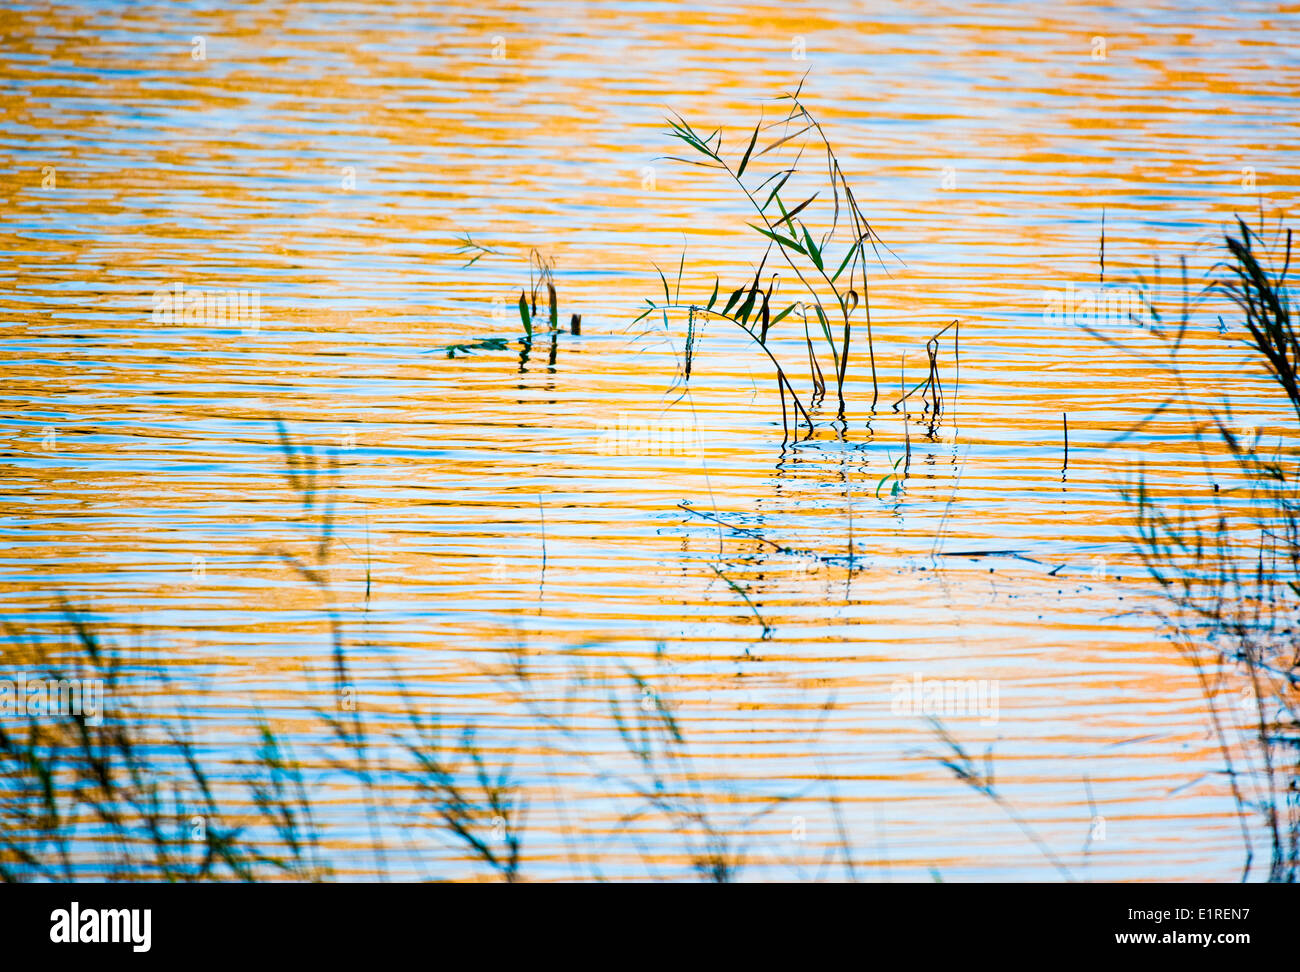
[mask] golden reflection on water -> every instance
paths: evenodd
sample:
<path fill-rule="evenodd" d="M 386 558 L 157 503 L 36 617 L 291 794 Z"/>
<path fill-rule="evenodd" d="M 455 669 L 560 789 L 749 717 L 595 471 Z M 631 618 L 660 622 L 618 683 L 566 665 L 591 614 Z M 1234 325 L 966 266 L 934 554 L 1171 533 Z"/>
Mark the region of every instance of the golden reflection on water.
<path fill-rule="evenodd" d="M 1043 316 L 1043 290 L 1096 286 L 1102 207 L 1111 277 L 1196 249 L 1231 214 L 1292 204 L 1300 171 L 1281 133 L 1297 114 L 1296 7 L 1241 9 L 1170 3 L 1146 11 L 968 6 L 609 4 L 361 4 L 167 8 L 27 5 L 3 11 L 4 299 L 4 615 L 27 634 L 60 629 L 59 595 L 85 610 L 107 636 L 158 650 L 218 751 L 232 759 L 260 711 L 321 768 L 327 733 L 310 713 L 331 706 L 329 613 L 340 619 L 362 709 L 381 728 L 415 698 L 454 731 L 471 725 L 487 759 L 512 763 L 530 805 L 522 871 L 528 878 L 684 876 L 692 862 L 670 820 L 625 785 L 641 768 L 612 722 L 608 688 L 627 708 L 662 699 L 681 725 L 697 800 L 761 877 L 815 876 L 842 814 L 860 878 L 1052 878 L 1056 872 L 1003 814 L 937 764 L 943 747 L 925 720 L 891 712 L 891 685 L 914 677 L 995 680 L 1000 717 L 945 720 L 971 754 L 991 752 L 1000 786 L 1071 870 L 1094 879 L 1233 879 L 1241 868 L 1241 841 L 1195 677 L 1162 637 L 1149 582 L 1127 543 L 1130 513 L 1118 492 L 1142 461 L 1158 466 L 1157 488 L 1195 508 L 1204 483 L 1179 416 L 1121 444 L 1115 438 L 1170 391 L 1161 374 Z M 843 437 L 826 420 L 810 442 L 783 448 L 770 374 L 740 339 L 711 324 L 699 346 L 688 397 L 676 390 L 683 321 L 627 326 L 687 246 L 682 290 L 706 299 L 715 275 L 737 280 L 758 257 L 743 210 L 711 173 L 671 165 L 661 116 L 670 107 L 739 148 L 763 101 L 800 83 L 835 142 L 879 234 L 900 257 L 872 280 L 871 307 L 886 397 L 923 367 L 926 337 L 960 318 L 960 362 L 945 349 L 951 408 L 936 429 L 912 422 L 910 476 L 901 498 L 878 486 L 906 447 L 902 419 L 885 404 L 872 416 L 865 347 L 855 348 Z M 315 563 L 321 506 L 305 509 L 284 475 L 277 419 L 298 444 L 337 454 L 331 546 L 314 585 L 291 562 Z M 257 329 L 152 323 L 152 293 L 179 281 L 192 290 L 261 292 Z M 540 337 L 521 365 L 514 306 L 534 248 L 554 259 L 563 320 L 580 311 L 583 333 Z M 374 873 L 354 782 L 323 774 L 316 784 L 340 874 Z M 1202 392 L 1238 395 L 1267 434 L 1271 414 L 1253 382 L 1207 342 Z M 411 874 L 478 875 L 460 848 L 422 835 Z M 467 269 L 451 251 L 465 231 L 495 251 Z M 392 781 L 390 796 L 431 829 L 408 782 Z M 512 343 L 450 356 L 440 349 L 494 337 Z M 777 350 L 797 361 L 803 341 L 792 334 Z M 1070 454 L 1065 470 L 1060 413 L 1069 413 Z M 1082 848 L 1097 813 L 1107 838 Z"/>

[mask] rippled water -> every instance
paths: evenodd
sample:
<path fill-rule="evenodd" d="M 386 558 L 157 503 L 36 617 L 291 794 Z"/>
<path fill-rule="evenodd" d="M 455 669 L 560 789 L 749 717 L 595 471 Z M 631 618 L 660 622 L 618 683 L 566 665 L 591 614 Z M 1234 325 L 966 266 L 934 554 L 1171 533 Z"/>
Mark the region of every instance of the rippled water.
<path fill-rule="evenodd" d="M 741 877 L 848 877 L 879 879 L 1057 879 L 1061 874 L 1005 809 L 955 779 L 933 726 L 892 706 L 898 679 L 975 679 L 997 685 L 998 717 L 945 716 L 947 731 L 995 777 L 1000 794 L 1075 878 L 1235 880 L 1244 864 L 1241 833 L 1196 677 L 1163 636 L 1152 586 L 1129 544 L 1131 513 L 1119 492 L 1145 461 L 1163 490 L 1196 510 L 1207 485 L 1178 418 L 1120 437 L 1168 392 L 1168 378 L 1043 315 L 1043 290 L 1096 286 L 1103 208 L 1108 278 L 1195 250 L 1232 213 L 1292 205 L 1300 180 L 1294 144 L 1300 89 L 1296 6 L 1163 3 L 1143 11 L 1084 5 L 541 3 L 348 4 L 11 5 L 3 13 L 3 379 L 3 613 L 17 634 L 66 640 L 62 596 L 111 641 L 157 652 L 212 761 L 235 777 L 260 713 L 296 746 L 336 874 L 462 877 L 486 873 L 432 818 L 408 779 L 378 773 L 386 858 L 380 863 L 356 778 L 331 767 L 331 734 L 315 713 L 336 710 L 331 616 L 347 653 L 350 686 L 379 752 L 411 706 L 439 717 L 454 748 L 465 726 L 493 774 L 507 765 L 523 799 L 522 876 L 685 877 L 712 832 L 747 862 Z M 740 152 L 763 104 L 808 73 L 803 94 L 828 131 L 874 228 L 898 256 L 873 275 L 871 304 L 883 400 L 873 415 L 867 348 L 855 345 L 842 425 L 824 408 L 814 437 L 784 444 L 771 375 L 751 345 L 714 322 L 696 346 L 688 395 L 679 383 L 686 321 L 630 323 L 686 251 L 681 293 L 706 300 L 716 274 L 739 281 L 761 256 L 741 201 L 711 173 L 670 163 L 663 114 L 671 108 Z M 179 283 L 188 290 L 258 292 L 260 325 L 154 322 L 154 293 Z M 533 248 L 554 261 L 562 324 L 580 312 L 581 334 L 541 332 L 525 353 L 515 306 Z M 926 338 L 958 318 L 961 343 L 940 354 L 948 408 L 938 425 L 889 409 L 900 383 L 923 378 Z M 641 765 L 618 730 L 614 707 L 629 721 L 671 710 L 689 754 L 676 769 Z M 1235 395 L 1262 429 L 1279 419 L 1231 354 L 1207 344 L 1195 393 Z M 309 508 L 291 481 L 278 426 L 322 461 Z M 646 805 L 658 770 L 709 827 Z M 82 873 L 99 873 L 101 855 L 92 830 L 78 840 Z M 468 268 L 454 250 L 462 233 L 492 250 Z M 885 477 L 910 447 L 905 489 Z M 779 352 L 797 363 L 804 342 L 792 335 Z"/>

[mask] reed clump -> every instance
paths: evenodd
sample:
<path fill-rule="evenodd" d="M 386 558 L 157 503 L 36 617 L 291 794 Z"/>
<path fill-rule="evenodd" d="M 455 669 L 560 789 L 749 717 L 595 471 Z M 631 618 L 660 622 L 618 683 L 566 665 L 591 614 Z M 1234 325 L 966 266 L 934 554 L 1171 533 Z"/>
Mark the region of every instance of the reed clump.
<path fill-rule="evenodd" d="M 691 150 L 689 156 L 668 156 L 671 160 L 716 171 L 737 188 L 753 215 L 748 225 L 766 246 L 755 273 L 734 287 L 723 287 L 718 278 L 707 301 L 681 301 L 681 263 L 674 289 L 660 269 L 663 298 L 648 299 L 639 320 L 654 314 L 685 313 L 687 317 L 685 379 L 689 379 L 691 360 L 700 322 L 712 317 L 738 326 L 763 352 L 774 369 L 786 431 L 802 422 L 813 429 L 811 413 L 770 347 L 769 337 L 787 318 L 801 323 L 813 387 L 811 402 L 819 401 L 828 387 L 815 345 L 829 353 L 839 419 L 845 415 L 844 391 L 855 332 L 863 329 L 870 363 L 873 409 L 881 395 L 869 302 L 868 251 L 878 259 L 886 248 L 870 225 L 828 135 L 803 99 L 801 86 L 778 100 L 783 109 L 775 120 L 759 119 L 737 157 L 724 154 L 721 128 L 705 135 L 679 115 L 668 117 L 669 135 Z M 810 179 L 800 164 L 807 151 L 824 159 L 825 172 Z M 799 287 L 795 299 L 779 297 L 780 272 L 791 274 Z M 819 201 L 824 218 L 818 232 L 809 226 Z M 769 161 L 764 178 L 758 168 Z"/>
<path fill-rule="evenodd" d="M 298 442 L 279 424 L 283 468 L 296 511 L 283 542 L 266 550 L 320 596 L 322 622 L 321 665 L 329 681 L 315 685 L 303 713 L 314 717 L 304 756 L 301 729 L 292 738 L 263 717 L 242 728 L 221 718 L 222 738 L 206 735 L 179 703 L 133 702 L 134 698 L 202 700 L 194 685 L 173 686 L 169 674 L 176 659 L 125 651 L 97 633 L 91 620 L 67 606 L 66 625 L 54 647 L 8 625 L 0 656 L 0 675 L 102 680 L 107 703 L 98 716 L 74 712 L 0 713 L 0 880 L 229 881 L 325 881 L 357 873 L 355 823 L 360 819 L 369 830 L 364 873 L 371 877 L 464 877 L 465 865 L 509 883 L 525 879 L 529 793 L 514 771 L 514 758 L 540 750 L 577 768 L 576 776 L 608 783 L 614 802 L 630 800 L 613 836 L 655 820 L 696 875 L 709 881 L 733 881 L 746 863 L 742 842 L 746 828 L 795 795 L 761 802 L 739 822 L 717 818 L 671 702 L 652 682 L 631 670 L 570 681 L 570 694 L 592 691 L 608 700 L 608 718 L 635 770 L 612 769 L 591 754 L 592 740 L 569 719 L 546 708 L 556 693 L 553 684 L 535 686 L 521 655 L 508 671 L 520 703 L 559 745 L 484 743 L 481 731 L 419 699 L 396 671 L 383 680 L 383 695 L 400 695 L 398 707 L 375 705 L 353 663 L 350 611 L 333 583 L 332 557 L 344 539 L 337 531 L 338 457 Z M 600 862 L 609 835 L 601 823 L 596 832 L 570 831 L 596 880 L 604 877 Z M 431 840 L 447 850 L 432 863 L 416 847 Z M 367 553 L 364 614 L 369 616 L 372 573 Z M 642 852 L 649 874 L 663 854 Z M 333 836 L 340 817 L 346 836 Z"/>
<path fill-rule="evenodd" d="M 91 879 L 117 881 L 321 880 L 328 872 L 319 857 L 318 838 L 299 763 L 267 722 L 257 726 L 259 744 L 236 778 L 212 768 L 206 748 L 183 711 L 149 703 L 170 693 L 164 668 L 157 660 L 123 651 L 104 641 L 84 618 L 69 608 L 66 615 L 73 646 L 55 654 L 9 627 L 3 670 L 23 672 L 25 680 L 101 682 L 106 706 L 99 712 L 48 710 L 0 719 L 0 879 L 7 881 Z M 154 696 L 138 697 L 142 682 L 155 686 Z M 97 850 L 87 854 L 88 840 Z"/>
<path fill-rule="evenodd" d="M 1224 231 L 1214 264 L 1193 284 L 1185 259 L 1171 296 L 1157 264 L 1151 277 L 1141 277 L 1146 315 L 1158 351 L 1139 353 L 1173 379 L 1176 391 L 1141 423 L 1147 426 L 1179 412 L 1188 417 L 1205 482 L 1197 498 L 1171 497 L 1140 476 L 1128 496 L 1137 515 L 1137 546 L 1145 565 L 1165 596 L 1167 621 L 1175 644 L 1194 666 L 1202 686 L 1241 820 L 1247 855 L 1244 877 L 1250 873 L 1254 855 L 1247 817 L 1262 815 L 1270 846 L 1269 880 L 1294 882 L 1300 874 L 1300 464 L 1295 444 L 1300 433 L 1300 346 L 1289 274 L 1293 230 L 1280 219 L 1270 224 L 1261 211 L 1257 226 L 1240 219 Z M 1186 376 L 1189 366 L 1202 366 L 1207 346 L 1224 366 L 1257 376 L 1254 407 L 1263 399 L 1283 426 L 1274 437 L 1253 426 L 1227 396 L 1216 402 L 1193 392 Z M 1114 335 L 1093 330 L 1098 339 L 1132 352 Z"/>

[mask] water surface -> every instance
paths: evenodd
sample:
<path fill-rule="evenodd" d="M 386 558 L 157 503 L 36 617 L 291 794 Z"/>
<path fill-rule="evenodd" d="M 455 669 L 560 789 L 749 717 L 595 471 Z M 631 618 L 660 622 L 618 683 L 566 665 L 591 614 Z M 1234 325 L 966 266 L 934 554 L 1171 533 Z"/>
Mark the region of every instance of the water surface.
<path fill-rule="evenodd" d="M 1175 417 L 1120 438 L 1171 390 L 1161 373 L 1043 315 L 1045 290 L 1097 286 L 1103 208 L 1108 280 L 1197 249 L 1232 213 L 1292 205 L 1300 180 L 1293 144 L 1300 94 L 1294 5 L 1158 4 L 1144 11 L 1086 5 L 610 3 L 348 4 L 12 5 L 1 16 L 3 234 L 0 608 L 16 632 L 64 641 L 64 597 L 112 641 L 157 653 L 212 762 L 237 778 L 257 717 L 268 718 L 306 764 L 329 858 L 339 876 L 476 877 L 488 873 L 436 821 L 409 780 L 385 775 L 382 861 L 354 778 L 331 768 L 332 737 L 315 712 L 336 710 L 330 617 L 338 621 L 356 697 L 379 751 L 411 705 L 440 719 L 453 750 L 466 726 L 493 772 L 507 766 L 527 804 L 521 872 L 527 879 L 686 877 L 715 840 L 744 859 L 741 878 L 1036 880 L 1063 876 L 1004 809 L 954 778 L 932 724 L 892 706 L 898 679 L 976 679 L 999 687 L 996 720 L 965 712 L 942 721 L 1074 878 L 1236 880 L 1246 854 L 1197 677 L 1166 639 L 1151 582 L 1131 549 L 1131 511 L 1120 494 L 1139 466 L 1192 511 L 1208 502 L 1189 424 Z M 801 82 L 832 139 L 875 229 L 899 257 L 873 273 L 871 307 L 883 398 L 874 411 L 866 344 L 854 345 L 843 423 L 825 406 L 813 437 L 785 443 L 771 371 L 744 336 L 709 323 L 682 388 L 685 319 L 632 321 L 686 251 L 681 293 L 706 301 L 716 273 L 738 285 L 762 255 L 742 199 L 712 173 L 668 163 L 667 108 L 741 150 L 763 103 Z M 1246 421 L 1277 445 L 1285 420 L 1224 343 L 1205 342 L 1195 393 L 1246 402 Z M 260 326 L 153 321 L 153 293 L 178 283 L 191 290 L 259 292 Z M 515 304 L 534 249 L 554 263 L 562 323 L 581 312 L 581 334 L 539 332 L 525 355 Z M 890 409 L 900 384 L 922 378 L 927 337 L 959 318 L 960 344 L 941 353 L 948 407 L 939 422 Z M 670 709 L 689 755 L 677 768 L 640 764 L 617 729 L 614 706 L 628 719 Z M 311 508 L 291 482 L 277 424 L 323 459 Z M 646 805 L 658 770 L 696 819 Z M 101 849 L 89 830 L 78 846 L 81 873 L 103 873 Z M 463 233 L 493 250 L 468 268 L 454 250 Z M 773 344 L 782 360 L 799 363 L 803 339 L 792 329 Z M 318 556 L 326 494 L 333 504 L 330 545 Z M 910 448 L 905 487 L 886 477 Z M 314 584 L 289 559 L 319 566 Z M 446 347 L 504 340 L 451 356 Z"/>

